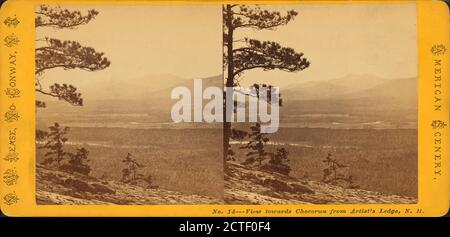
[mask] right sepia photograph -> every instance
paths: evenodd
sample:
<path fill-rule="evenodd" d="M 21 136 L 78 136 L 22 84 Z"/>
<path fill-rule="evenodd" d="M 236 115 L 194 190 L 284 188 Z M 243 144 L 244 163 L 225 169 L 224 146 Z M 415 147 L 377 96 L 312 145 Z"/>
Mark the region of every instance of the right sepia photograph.
<path fill-rule="evenodd" d="M 223 5 L 223 74 L 226 93 L 240 94 L 248 98 L 242 107 L 247 107 L 251 97 L 256 100 L 261 100 L 260 94 L 248 92 L 247 88 L 278 88 L 277 109 L 278 116 L 269 122 L 278 124 L 274 132 L 266 133 L 262 129 L 268 121 L 245 119 L 241 122 L 227 120 L 223 124 L 224 162 L 224 204 L 402 204 L 418 202 L 418 144 L 417 140 L 418 108 L 418 95 L 417 16 L 415 4 L 291 5 Z M 224 115 L 237 115 L 240 102 L 235 101 L 236 107 L 224 107 Z M 264 100 L 269 104 L 274 101 Z"/>

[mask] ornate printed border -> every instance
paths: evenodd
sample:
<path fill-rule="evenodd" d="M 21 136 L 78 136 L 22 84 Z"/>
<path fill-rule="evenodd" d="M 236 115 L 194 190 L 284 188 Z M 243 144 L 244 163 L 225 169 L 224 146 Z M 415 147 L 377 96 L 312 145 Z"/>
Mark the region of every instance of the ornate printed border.
<path fill-rule="evenodd" d="M 2 19 L 4 27 L 2 29 L 6 35 L 3 39 L 3 41 L 8 57 L 7 65 L 8 69 L 8 81 L 7 86 L 4 90 L 6 97 L 5 103 L 9 104 L 8 109 L 3 115 L 3 120 L 7 123 L 3 123 L 1 131 L 8 133 L 8 148 L 7 154 L 3 157 L 5 167 L 2 176 L 2 181 L 8 189 L 2 197 L 2 203 L 9 206 L 18 204 L 20 200 L 15 189 L 19 181 L 19 172 L 15 165 L 20 161 L 20 156 L 16 148 L 17 133 L 19 128 L 16 124 L 21 118 L 18 112 L 18 108 L 14 102 L 20 97 L 20 90 L 16 87 L 18 86 L 17 77 L 17 58 L 18 54 L 17 49 L 21 41 L 17 32 L 20 28 L 20 20 L 16 15 L 12 15 Z"/>
<path fill-rule="evenodd" d="M 309 211 L 339 209 L 346 210 L 347 214 L 338 216 L 407 216 L 403 214 L 383 214 L 351 213 L 352 210 L 378 209 L 395 210 L 413 210 L 408 216 L 437 216 L 445 214 L 448 208 L 449 193 L 448 180 L 448 145 L 448 104 L 448 28 L 448 7 L 441 2 L 417 1 L 418 16 L 419 54 L 419 152 L 419 200 L 418 204 L 386 205 L 371 204 L 367 205 L 274 205 L 270 206 L 238 205 L 144 205 L 137 206 L 125 205 L 78 205 L 66 206 L 44 205 L 37 207 L 34 198 L 35 172 L 29 164 L 34 162 L 34 154 L 21 154 L 26 152 L 25 146 L 33 146 L 34 126 L 32 105 L 34 96 L 31 84 L 25 82 L 27 71 L 33 72 L 33 52 L 25 47 L 35 33 L 28 27 L 34 22 L 33 8 L 37 1 L 9 1 L 3 5 L 0 17 L 1 32 L 0 41 L 1 56 L 4 63 L 0 64 L 2 76 L 0 93 L 4 93 L 0 102 L 2 107 L 0 114 L 2 148 L 0 160 L 1 177 L 0 204 L 7 215 L 35 216 L 200 216 L 332 216 L 324 214 L 266 214 L 266 210 L 282 210 L 289 209 Z M 435 111 L 434 95 L 435 83 L 433 79 L 440 71 L 442 79 L 442 111 Z M 242 210 L 261 210 L 260 214 L 229 214 L 231 209 Z M 120 3 L 109 0 L 99 0 L 99 4 L 139 4 L 138 1 L 124 1 Z M 10 65 L 25 69 L 20 71 L 7 71 Z M 435 59 L 442 59 L 440 70 L 435 64 Z M 46 3 L 64 3 L 54 0 L 45 0 Z M 78 0 L 79 4 L 89 4 L 88 0 Z M 148 0 L 140 3 L 150 4 L 155 1 Z M 435 143 L 443 143 L 439 149 L 435 147 Z M 12 118 L 11 122 L 7 122 L 6 118 Z M 310 4 L 313 2 L 302 2 L 302 4 Z M 220 5 L 220 1 L 210 1 L 216 3 Z M 355 1 L 351 4 L 363 4 Z M 316 2 L 313 4 L 322 4 L 325 2 Z M 432 154 L 434 150 L 442 152 Z M 21 141 L 16 144 L 17 138 Z"/>

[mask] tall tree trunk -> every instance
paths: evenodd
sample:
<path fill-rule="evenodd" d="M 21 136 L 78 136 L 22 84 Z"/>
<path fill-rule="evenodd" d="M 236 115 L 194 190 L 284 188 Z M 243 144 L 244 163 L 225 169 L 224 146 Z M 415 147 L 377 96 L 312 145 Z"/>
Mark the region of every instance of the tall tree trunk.
<path fill-rule="evenodd" d="M 231 5 L 226 5 L 226 17 L 225 22 L 227 30 L 226 45 L 227 43 L 227 76 L 225 86 L 230 88 L 234 86 L 234 80 L 233 49 L 233 35 L 232 16 L 232 12 Z M 223 158 L 224 170 L 227 170 L 226 161 L 228 154 L 229 145 L 231 132 L 231 121 L 227 121 L 227 114 L 231 114 L 233 111 L 227 110 L 226 101 L 226 92 L 224 98 L 224 103 L 223 110 L 224 108 L 223 119 Z"/>

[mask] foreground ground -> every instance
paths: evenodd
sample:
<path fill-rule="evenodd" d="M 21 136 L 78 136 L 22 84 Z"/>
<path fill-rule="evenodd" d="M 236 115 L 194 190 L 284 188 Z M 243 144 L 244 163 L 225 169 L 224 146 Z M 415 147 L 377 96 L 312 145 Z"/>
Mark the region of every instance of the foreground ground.
<path fill-rule="evenodd" d="M 103 181 L 94 177 L 57 171 L 38 166 L 36 172 L 38 180 L 36 191 L 36 202 L 41 205 L 82 205 L 97 204 L 136 205 L 173 204 L 294 204 L 361 204 L 384 203 L 403 204 L 416 203 L 418 199 L 394 195 L 386 195 L 381 193 L 359 189 L 336 186 L 316 181 L 298 179 L 288 176 L 275 173 L 253 170 L 236 163 L 228 163 L 228 173 L 225 176 L 225 186 L 224 201 L 216 198 L 197 195 L 187 195 L 180 192 L 171 191 L 159 188 L 147 188 L 135 185 L 130 185 L 115 181 Z"/>
<path fill-rule="evenodd" d="M 227 175 L 225 177 L 225 203 L 230 204 L 371 204 L 376 203 L 381 204 L 386 203 L 405 204 L 416 203 L 418 199 L 394 195 L 385 195 L 381 193 L 359 189 L 341 187 L 327 184 L 319 181 L 303 180 L 275 173 L 251 170 L 237 163 L 229 162 Z"/>
<path fill-rule="evenodd" d="M 139 205 L 144 204 L 148 205 L 157 204 L 218 204 L 223 202 L 215 198 L 197 195 L 187 195 L 180 192 L 171 191 L 159 188 L 146 188 L 134 185 L 130 185 L 115 181 L 105 181 L 89 176 L 74 174 L 53 170 L 38 166 L 36 170 L 37 179 L 38 179 L 36 190 L 36 198 L 37 204 L 44 205 L 79 205 L 100 204 Z"/>

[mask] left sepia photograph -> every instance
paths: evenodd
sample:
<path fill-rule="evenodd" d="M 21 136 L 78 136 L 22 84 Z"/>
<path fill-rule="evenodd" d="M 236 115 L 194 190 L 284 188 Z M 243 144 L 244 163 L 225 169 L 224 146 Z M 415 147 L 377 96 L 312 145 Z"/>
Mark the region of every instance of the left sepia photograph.
<path fill-rule="evenodd" d="M 220 5 L 183 6 L 155 6 L 37 5 L 35 9 L 36 36 L 35 41 L 36 140 L 36 201 L 38 205 L 93 205 L 222 204 L 224 187 L 223 174 L 223 132 L 221 123 L 178 123 L 173 121 L 173 111 L 178 98 L 173 88 L 192 89 L 199 78 L 203 87 L 223 87 L 222 50 L 222 18 Z M 183 106 L 182 110 L 190 110 Z"/>

